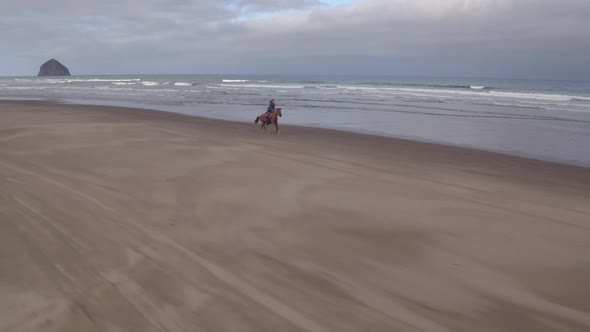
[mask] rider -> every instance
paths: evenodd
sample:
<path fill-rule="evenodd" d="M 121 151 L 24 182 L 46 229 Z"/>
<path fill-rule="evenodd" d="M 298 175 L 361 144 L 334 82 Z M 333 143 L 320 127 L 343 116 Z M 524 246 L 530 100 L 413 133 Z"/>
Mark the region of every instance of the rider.
<path fill-rule="evenodd" d="M 267 121 L 270 121 L 270 116 L 275 109 L 275 100 L 273 99 L 271 99 L 269 103 L 269 105 L 267 109 L 266 115 Z"/>

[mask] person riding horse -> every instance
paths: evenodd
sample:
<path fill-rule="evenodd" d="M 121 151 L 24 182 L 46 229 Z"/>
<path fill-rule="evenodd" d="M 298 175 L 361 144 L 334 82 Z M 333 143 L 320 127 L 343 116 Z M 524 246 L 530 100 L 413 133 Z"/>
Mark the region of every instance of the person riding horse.
<path fill-rule="evenodd" d="M 267 121 L 268 123 L 270 120 L 270 116 L 275 109 L 275 100 L 273 99 L 271 99 L 269 103 L 269 105 L 267 109 L 266 115 Z"/>
<path fill-rule="evenodd" d="M 266 132 L 266 126 L 273 124 L 275 127 L 277 135 L 279 132 L 278 117 L 282 117 L 282 113 L 281 108 L 275 108 L 274 98 L 270 103 L 268 108 L 266 112 L 259 115 L 254 121 L 255 125 L 256 124 L 261 121 L 261 130 Z"/>

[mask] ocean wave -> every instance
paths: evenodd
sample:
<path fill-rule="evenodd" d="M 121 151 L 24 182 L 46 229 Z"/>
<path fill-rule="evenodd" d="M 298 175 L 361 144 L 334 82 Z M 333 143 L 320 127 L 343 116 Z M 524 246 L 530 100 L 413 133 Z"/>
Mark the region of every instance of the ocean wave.
<path fill-rule="evenodd" d="M 38 79 L 40 80 L 32 81 L 32 83 L 37 84 L 62 84 L 71 82 L 71 80 L 65 79 Z"/>
<path fill-rule="evenodd" d="M 575 102 L 590 102 L 590 98 L 578 97 L 574 97 L 570 99 L 570 101 Z"/>
<path fill-rule="evenodd" d="M 306 85 L 302 88 L 307 89 L 336 89 L 339 87 L 335 85 L 314 85 L 308 86 L 310 85 Z"/>
<path fill-rule="evenodd" d="M 239 85 L 233 84 L 219 84 L 218 86 L 222 87 L 239 88 L 257 88 L 278 89 L 302 89 L 305 87 L 302 85 L 272 85 L 250 84 L 243 84 Z"/>
<path fill-rule="evenodd" d="M 134 85 L 138 83 L 136 82 L 122 82 L 118 81 L 116 82 L 112 82 L 112 84 L 117 85 Z"/>
<path fill-rule="evenodd" d="M 68 82 L 137 82 L 141 80 L 142 79 L 67 79 Z"/>
<path fill-rule="evenodd" d="M 338 88 L 343 90 L 356 91 L 363 93 L 382 93 L 386 92 L 395 95 L 405 94 L 419 96 L 435 96 L 443 98 L 480 99 L 486 99 L 495 98 L 493 99 L 527 100 L 527 102 L 535 101 L 554 102 L 556 101 L 569 102 L 575 101 L 580 102 L 590 101 L 590 98 L 580 96 L 542 93 L 507 91 L 488 90 L 487 93 L 481 93 L 481 91 L 472 89 L 453 89 L 445 88 L 435 89 L 415 87 L 416 88 L 406 87 L 378 87 L 356 86 L 343 86 L 339 85 Z"/>
<path fill-rule="evenodd" d="M 299 80 L 301 81 L 297 81 L 297 83 L 310 84 L 323 84 L 327 82 L 316 80 Z"/>
<path fill-rule="evenodd" d="M 20 90 L 24 91 L 31 90 L 45 90 L 49 88 L 45 87 L 22 87 L 8 86 L 4 86 L 0 88 L 3 90 Z"/>
<path fill-rule="evenodd" d="M 142 81 L 141 84 L 145 86 L 156 86 L 160 84 L 158 82 L 150 81 Z"/>
<path fill-rule="evenodd" d="M 222 79 L 222 82 L 229 83 L 243 83 L 251 81 L 249 80 L 238 80 L 226 79 Z"/>
<path fill-rule="evenodd" d="M 495 87 L 485 86 L 471 85 L 449 84 L 436 84 L 414 83 L 399 83 L 377 82 L 366 82 L 362 83 L 358 83 L 357 85 L 365 85 L 377 87 L 409 87 L 432 88 L 454 89 L 477 90 L 493 90 Z"/>
<path fill-rule="evenodd" d="M 474 85 L 468 87 L 473 90 L 490 90 L 494 89 L 492 87 L 484 86 L 472 86 Z"/>
<path fill-rule="evenodd" d="M 71 83 L 85 83 L 108 82 L 138 82 L 142 80 L 140 79 L 80 79 L 74 78 L 76 79 L 41 79 L 37 82 L 42 83 L 56 84 Z"/>
<path fill-rule="evenodd" d="M 96 78 L 87 79 L 77 78 L 44 78 L 26 79 L 22 79 L 18 78 L 14 80 L 20 83 L 24 83 L 49 84 L 55 84 L 74 83 L 97 82 L 138 82 L 142 80 L 138 78 L 118 79 L 112 79 L 104 78 L 106 79 Z"/>
<path fill-rule="evenodd" d="M 175 82 L 174 85 L 177 86 L 190 86 L 194 85 L 192 83 L 180 82 Z"/>
<path fill-rule="evenodd" d="M 590 100 L 590 98 L 586 98 L 578 96 L 555 94 L 538 93 L 518 92 L 491 91 L 490 93 L 492 96 L 508 98 L 519 99 L 539 100 L 552 101 L 573 101 L 573 99 L 584 100 Z"/>

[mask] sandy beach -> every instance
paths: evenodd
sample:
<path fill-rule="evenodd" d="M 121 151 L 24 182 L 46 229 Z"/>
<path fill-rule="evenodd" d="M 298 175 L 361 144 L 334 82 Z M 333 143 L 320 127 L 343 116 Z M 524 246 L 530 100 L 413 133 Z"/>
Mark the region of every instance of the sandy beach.
<path fill-rule="evenodd" d="M 110 107 L 65 105 L 45 102 L 1 101 L 0 106 L 0 331 L 257 331 L 480 331 L 590 331 L 590 169 L 460 148 L 344 132 L 282 125 L 281 134 L 261 134 L 254 124 L 218 121 L 162 112 Z"/>

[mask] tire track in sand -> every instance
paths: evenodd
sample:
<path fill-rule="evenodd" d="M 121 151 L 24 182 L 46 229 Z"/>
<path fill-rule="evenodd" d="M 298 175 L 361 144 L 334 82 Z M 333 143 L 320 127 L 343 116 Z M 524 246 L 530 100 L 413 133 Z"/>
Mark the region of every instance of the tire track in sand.
<path fill-rule="evenodd" d="M 183 246 L 164 236 L 151 231 L 142 225 L 132 220 L 118 216 L 115 210 L 97 199 L 61 182 L 38 173 L 22 169 L 2 161 L 0 161 L 0 165 L 10 169 L 15 172 L 34 177 L 70 192 L 83 199 L 95 204 L 111 214 L 115 218 L 135 227 L 149 238 L 162 244 L 175 249 L 203 268 L 220 281 L 226 284 L 239 293 L 262 306 L 273 313 L 305 331 L 316 332 L 329 332 L 329 330 L 303 314 L 280 301 L 266 294 L 260 290 L 215 264 Z M 131 297 L 122 295 L 129 300 Z M 136 304 L 142 306 L 140 302 Z M 161 330 L 163 326 L 158 326 Z"/>

